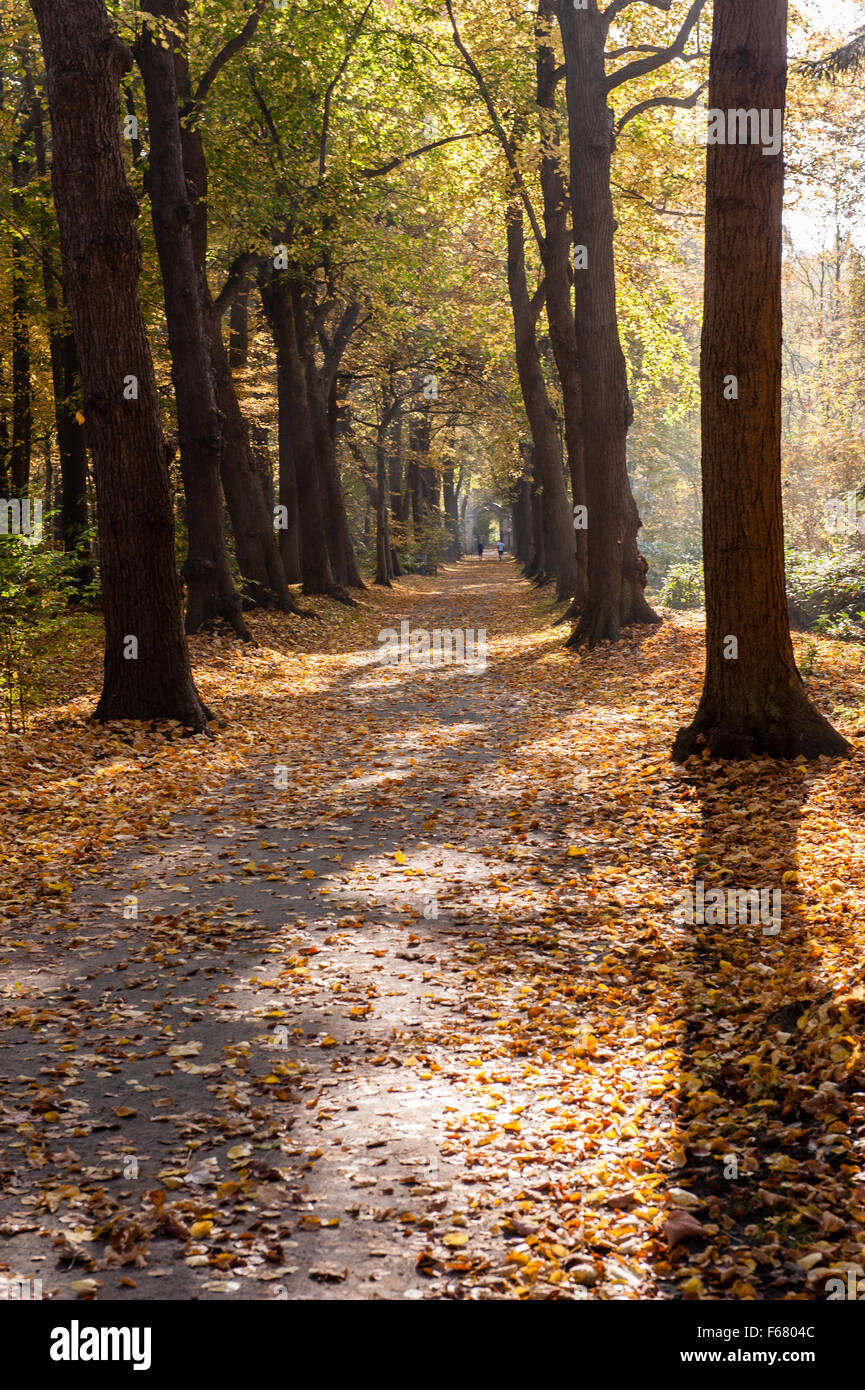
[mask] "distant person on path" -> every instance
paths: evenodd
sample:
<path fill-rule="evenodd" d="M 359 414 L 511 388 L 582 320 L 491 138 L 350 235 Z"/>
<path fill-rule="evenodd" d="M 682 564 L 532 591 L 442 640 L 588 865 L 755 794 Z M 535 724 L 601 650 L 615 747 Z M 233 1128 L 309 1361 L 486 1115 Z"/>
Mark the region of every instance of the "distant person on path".
<path fill-rule="evenodd" d="M 500 539 L 497 544 L 497 548 L 499 561 L 503 559 L 504 550 L 505 550 L 504 542 Z"/>
<path fill-rule="evenodd" d="M 482 561 L 484 552 L 484 545 L 483 541 L 479 539 L 477 543 L 477 550 L 479 561 Z"/>

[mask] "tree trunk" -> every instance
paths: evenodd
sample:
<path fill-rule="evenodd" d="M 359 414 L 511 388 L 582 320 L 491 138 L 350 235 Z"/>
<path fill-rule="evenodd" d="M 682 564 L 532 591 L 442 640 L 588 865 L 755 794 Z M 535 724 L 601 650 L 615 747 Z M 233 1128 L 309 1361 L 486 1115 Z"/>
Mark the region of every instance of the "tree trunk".
<path fill-rule="evenodd" d="M 267 506 L 251 453 L 248 427 L 238 397 L 222 335 L 222 313 L 213 302 L 206 276 L 208 232 L 207 213 L 208 174 L 206 157 L 193 96 L 187 58 L 182 44 L 175 51 L 175 69 L 182 120 L 181 127 L 184 174 L 194 196 L 192 207 L 192 241 L 203 301 L 202 306 L 222 430 L 221 480 L 233 532 L 237 560 L 243 579 L 244 595 L 249 603 L 270 606 L 275 603 L 282 611 L 300 613 L 285 579 L 273 517 Z M 183 31 L 187 24 L 188 0 L 178 0 L 179 26 Z"/>
<path fill-rule="evenodd" d="M 391 577 L 389 517 L 389 490 L 388 461 L 386 443 L 386 428 L 379 426 L 376 444 L 376 557 L 375 584 L 392 588 Z"/>
<path fill-rule="evenodd" d="M 389 466 L 390 511 L 392 517 L 399 524 L 397 541 L 401 544 L 404 540 L 402 529 L 405 519 L 405 509 L 403 489 L 403 425 L 401 404 L 397 403 L 392 424 L 391 444 Z M 391 530 L 391 570 L 393 578 L 399 578 L 402 573 L 397 547 Z"/>
<path fill-rule="evenodd" d="M 315 446 L 315 455 L 332 570 L 337 588 L 344 591 L 349 587 L 362 589 L 366 587 L 361 579 L 349 530 L 341 481 L 338 468 L 334 441 L 329 424 L 327 406 L 311 342 L 307 342 L 305 356 L 307 392 Z"/>
<path fill-rule="evenodd" d="M 178 100 L 174 66 L 174 36 L 169 30 L 164 35 L 145 25 L 135 49 L 144 84 L 148 118 L 150 157 L 146 182 L 162 278 L 180 446 L 180 458 L 186 503 L 188 550 L 183 572 L 188 594 L 185 631 L 193 633 L 222 616 L 245 641 L 251 637 L 242 616 L 240 597 L 234 586 L 225 535 L 220 480 L 222 441 L 209 346 L 203 314 L 203 288 L 193 249 L 191 226 L 192 213 L 183 166 Z M 151 12 L 176 23 L 178 16 L 176 0 L 150 0 Z"/>
<path fill-rule="evenodd" d="M 10 438 L 9 419 L 6 406 L 6 379 L 2 356 L 0 356 L 0 493 L 4 498 L 8 497 L 9 479 Z"/>
<path fill-rule="evenodd" d="M 77 556 L 73 577 L 77 588 L 82 589 L 92 582 L 93 575 L 88 534 L 86 427 L 76 418 L 75 402 L 80 388 L 79 370 L 76 345 L 72 330 L 68 328 L 51 337 L 52 369 L 56 357 L 58 386 L 55 390 L 55 414 L 61 475 L 60 521 L 64 552 Z"/>
<path fill-rule="evenodd" d="M 567 190 L 562 171 L 556 109 L 557 59 L 550 37 L 555 11 L 555 0 L 539 0 L 537 30 L 537 101 L 544 118 L 542 127 L 543 143 L 540 176 L 543 199 L 545 246 L 543 257 L 546 294 L 546 310 L 552 348 L 562 392 L 564 429 L 573 503 L 574 507 L 587 505 L 582 415 L 582 392 L 571 285 L 570 235 L 567 216 Z M 585 603 L 588 591 L 588 544 L 586 528 L 575 529 L 576 578 L 571 611 L 575 614 Z"/>
<path fill-rule="evenodd" d="M 302 582 L 299 505 L 298 500 L 296 432 L 293 417 L 293 386 L 290 369 L 288 336 L 291 328 L 283 321 L 291 308 L 283 303 L 281 284 L 262 284 L 260 288 L 262 302 L 276 348 L 277 358 L 279 505 L 285 509 L 278 535 L 283 567 L 289 582 L 294 583 Z"/>
<path fill-rule="evenodd" d="M 529 296 L 526 275 L 523 214 L 516 202 L 511 202 L 507 216 L 508 281 L 514 326 L 518 378 L 534 445 L 535 465 L 543 486 L 550 533 L 551 551 L 548 559 L 554 563 L 557 585 L 556 600 L 565 600 L 574 596 L 577 586 L 576 540 L 564 477 L 558 422 L 548 395 L 535 333 L 535 323 Z"/>
<path fill-rule="evenodd" d="M 30 477 L 33 416 L 29 322 L 29 297 L 27 259 L 23 240 L 15 235 L 11 244 L 12 269 L 11 284 L 12 369 L 12 442 L 10 464 L 12 494 L 20 497 L 27 493 Z M 17 149 L 11 161 L 13 191 L 11 199 L 13 214 L 18 222 L 24 221 L 23 200 L 20 190 L 28 183 L 28 168 Z"/>
<path fill-rule="evenodd" d="M 247 365 L 249 345 L 249 306 L 251 290 L 251 280 L 246 278 L 232 301 L 229 313 L 229 341 L 228 354 L 230 367 L 234 370 L 243 368 Z"/>
<path fill-rule="evenodd" d="M 195 730 L 204 730 L 209 716 L 194 686 L 182 624 L 180 587 L 175 563 L 173 515 L 154 372 L 139 299 L 140 245 L 134 225 L 138 205 L 125 179 L 120 132 L 119 82 L 131 66 L 131 55 L 112 31 L 102 0 L 31 0 L 41 37 L 52 126 L 52 185 L 61 238 L 64 280 L 80 362 L 98 502 L 101 571 L 106 633 L 103 691 L 95 713 L 98 719 L 178 719 Z"/>
<path fill-rule="evenodd" d="M 215 376 L 216 395 L 222 426 L 221 481 L 231 521 L 238 564 L 243 578 L 244 593 L 249 603 L 264 606 L 276 606 L 284 612 L 301 613 L 289 589 L 282 564 L 273 515 L 269 511 L 252 455 L 248 425 L 240 406 L 223 342 L 220 319 L 209 290 L 205 288 L 205 316 Z"/>
<path fill-rule="evenodd" d="M 539 484 L 536 471 L 533 476 L 531 499 L 532 533 L 532 553 L 526 572 L 527 577 L 542 585 L 546 578 L 546 557 L 545 546 L 546 528 L 544 522 L 543 489 Z"/>
<path fill-rule="evenodd" d="M 280 503 L 289 509 L 289 529 L 292 525 L 292 507 L 296 508 L 298 558 L 304 594 L 322 594 L 348 602 L 348 594 L 336 584 L 332 570 L 318 473 L 315 433 L 311 416 L 306 373 L 297 341 L 295 296 L 289 276 L 284 272 L 277 272 L 261 280 L 259 287 L 263 305 L 277 350 L 278 397 L 279 403 Z"/>
<path fill-rule="evenodd" d="M 739 759 L 761 754 L 777 757 L 812 757 L 849 751 L 848 745 L 809 701 L 795 663 L 789 630 L 785 589 L 781 476 L 782 254 L 783 152 L 769 156 L 760 144 L 712 144 L 707 159 L 705 298 L 701 361 L 703 505 L 703 535 L 707 615 L 705 684 L 695 721 L 677 736 L 673 757 L 681 761 L 703 748 L 718 757 Z M 709 108 L 715 110 L 753 109 L 784 113 L 787 75 L 787 0 L 716 0 L 710 66 Z"/>
<path fill-rule="evenodd" d="M 626 438 L 632 415 L 626 380 L 626 366 L 618 333 L 614 252 L 614 222 L 611 188 L 612 132 L 605 91 L 605 22 L 595 0 L 588 0 L 588 9 L 578 11 L 568 3 L 560 3 L 559 10 L 565 57 L 571 170 L 570 189 L 575 248 L 585 247 L 587 268 L 575 268 L 575 328 L 581 376 L 588 515 L 588 593 L 580 622 L 569 642 L 576 645 L 618 640 L 622 625 L 661 621 L 644 599 L 646 567 L 638 552 L 636 539 L 640 523 L 627 475 Z"/>
<path fill-rule="evenodd" d="M 70 597 L 74 601 L 93 580 L 88 530 L 86 433 L 76 402 L 79 396 L 80 384 L 76 345 L 69 323 L 62 283 L 54 266 L 55 219 L 44 204 L 39 213 L 42 277 L 47 315 L 55 425 L 60 465 L 60 485 L 53 488 L 60 497 L 59 537 L 65 554 L 75 557 L 71 577 L 73 585 Z M 27 79 L 32 91 L 33 131 L 37 173 L 43 178 L 48 175 L 43 100 L 35 94 L 28 70 Z M 46 478 L 46 511 L 54 510 L 50 484 Z M 46 455 L 46 464 L 51 465 L 50 447 Z"/>

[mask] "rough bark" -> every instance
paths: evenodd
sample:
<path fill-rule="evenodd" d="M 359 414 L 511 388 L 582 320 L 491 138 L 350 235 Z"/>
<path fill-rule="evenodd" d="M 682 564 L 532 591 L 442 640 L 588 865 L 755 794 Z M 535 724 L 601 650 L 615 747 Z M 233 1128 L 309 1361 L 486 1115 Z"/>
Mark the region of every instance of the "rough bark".
<path fill-rule="evenodd" d="M 661 621 L 644 599 L 646 565 L 638 554 L 637 539 L 640 523 L 627 475 L 626 438 L 632 415 L 617 319 L 614 249 L 615 224 L 611 190 L 612 125 L 605 91 L 605 22 L 596 0 L 588 0 L 588 9 L 579 10 L 561 0 L 559 14 L 565 55 L 570 155 L 570 189 L 574 245 L 587 248 L 587 269 L 575 269 L 575 328 L 581 376 L 588 515 L 588 592 L 581 619 L 569 643 L 593 645 L 604 640 L 617 640 L 623 625 Z"/>
<path fill-rule="evenodd" d="M 192 240 L 192 211 L 184 172 L 172 32 L 157 33 L 147 24 L 136 47 L 136 58 L 144 82 L 151 156 L 146 180 L 162 280 L 178 426 L 181 469 L 186 500 L 188 547 L 183 572 L 187 587 L 186 632 L 194 633 L 221 616 L 245 641 L 251 637 L 242 616 L 240 598 L 233 581 L 226 541 L 220 484 L 222 441 L 209 344 L 203 313 L 204 291 L 202 269 L 197 265 Z M 176 24 L 179 8 L 176 0 L 149 0 L 150 11 Z"/>
<path fill-rule="evenodd" d="M 844 753 L 849 746 L 809 701 L 795 663 L 789 629 L 785 589 L 781 476 L 782 256 L 783 153 L 767 155 L 760 144 L 709 145 L 707 167 L 704 323 L 701 354 L 703 509 L 703 533 L 707 615 L 705 685 L 695 720 L 676 740 L 674 755 L 679 761 L 702 749 L 722 758 L 741 759 L 756 754 L 792 758 Z M 709 108 L 784 111 L 787 75 L 787 0 L 716 0 L 710 66 Z M 739 390 L 735 399 L 730 378 L 735 378 Z"/>
<path fill-rule="evenodd" d="M 555 562 L 557 599 L 570 599 L 577 590 L 576 542 L 571 510 L 568 502 L 557 417 L 548 395 L 535 333 L 535 324 L 528 290 L 526 274 L 523 218 L 521 206 L 514 200 L 509 207 L 507 219 L 508 281 L 514 328 L 517 370 L 523 399 L 533 439 L 535 464 L 544 490 L 552 550 L 548 559 Z"/>
<path fill-rule="evenodd" d="M 98 719 L 178 719 L 194 730 L 206 729 L 208 714 L 194 686 L 182 624 L 180 586 L 174 559 L 173 514 L 154 372 L 139 299 L 140 245 L 134 223 L 139 208 L 125 178 L 121 148 L 119 83 L 131 65 L 131 55 L 112 31 L 102 0 L 71 0 L 60 7 L 54 0 L 31 0 L 41 37 L 52 126 L 52 183 L 60 233 L 64 280 L 79 357 L 98 500 L 101 571 L 106 634 L 103 690 L 95 714 Z M 137 399 L 124 399 L 124 379 L 137 378 Z"/>

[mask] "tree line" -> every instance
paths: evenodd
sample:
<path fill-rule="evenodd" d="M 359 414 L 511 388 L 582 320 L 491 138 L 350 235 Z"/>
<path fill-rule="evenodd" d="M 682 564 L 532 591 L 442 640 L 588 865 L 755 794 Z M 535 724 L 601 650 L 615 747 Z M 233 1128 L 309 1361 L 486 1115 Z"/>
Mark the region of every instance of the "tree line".
<path fill-rule="evenodd" d="M 33 418 L 28 336 L 33 256 L 39 252 L 50 341 L 63 540 L 87 583 L 86 453 L 92 459 L 106 640 L 100 718 L 175 718 L 200 731 L 210 719 L 194 687 L 185 637 L 220 618 L 246 640 L 245 612 L 257 604 L 304 616 L 292 586 L 348 604 L 363 586 L 344 463 L 353 458 L 374 528 L 375 583 L 390 585 L 402 568 L 395 538 L 407 527 L 452 558 L 461 553 L 470 456 L 493 430 L 502 434 L 517 553 L 531 576 L 554 581 L 575 648 L 618 640 L 623 628 L 660 621 L 645 597 L 647 565 L 639 549 L 640 517 L 628 476 L 627 437 L 634 418 L 619 318 L 613 160 L 618 145 L 662 113 L 695 106 L 706 89 L 712 110 L 784 113 L 787 75 L 787 0 L 714 0 L 710 53 L 702 45 L 709 0 L 677 5 L 648 0 L 538 0 L 532 14 L 497 6 L 397 6 L 317 7 L 151 0 L 129 33 L 102 0 L 31 0 L 41 52 L 18 33 L 12 130 L 11 442 L 1 453 L 11 495 L 27 493 Z M 703 524 L 708 616 L 706 688 L 695 723 L 677 739 L 676 757 L 706 748 L 723 756 L 821 754 L 846 747 L 808 702 L 793 657 L 786 612 L 780 474 L 782 154 L 752 142 L 708 145 L 705 310 L 701 359 Z M 149 205 L 171 379 L 187 551 L 178 575 L 164 414 L 143 307 L 138 187 Z M 238 392 L 253 288 L 272 339 L 278 398 L 277 480 Z M 500 333 L 507 304 L 511 345 L 478 328 L 478 301 Z M 381 122 L 375 85 L 392 97 L 392 120 Z M 461 215 L 449 223 L 441 205 L 452 198 Z"/>

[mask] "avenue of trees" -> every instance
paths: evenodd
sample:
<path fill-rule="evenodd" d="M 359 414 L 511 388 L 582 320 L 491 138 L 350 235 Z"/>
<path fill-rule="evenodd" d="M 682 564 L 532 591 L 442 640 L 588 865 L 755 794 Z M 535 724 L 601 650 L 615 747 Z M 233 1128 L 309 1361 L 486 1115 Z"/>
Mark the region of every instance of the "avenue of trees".
<path fill-rule="evenodd" d="M 654 561 L 677 532 L 703 556 L 707 618 L 705 690 L 691 727 L 681 730 L 674 755 L 815 757 L 847 746 L 806 698 L 789 635 L 783 498 L 798 539 L 824 546 L 809 520 L 826 502 L 810 464 L 815 413 L 834 434 L 830 473 L 839 492 L 862 486 L 860 346 L 865 338 L 865 271 L 850 234 L 850 161 L 832 133 L 851 120 L 861 141 L 861 97 L 841 119 L 839 90 L 862 61 L 862 33 L 789 73 L 789 33 L 800 22 L 785 0 L 536 0 L 534 7 L 469 0 L 281 4 L 272 0 L 151 0 L 138 11 L 111 0 L 9 0 L 2 12 L 0 139 L 9 178 L 1 209 L 7 287 L 0 308 L 0 489 L 5 503 L 44 496 L 51 544 L 66 554 L 72 597 L 101 602 L 106 632 L 100 719 L 174 718 L 201 732 L 211 717 L 194 686 L 185 637 L 221 621 L 243 642 L 256 606 L 308 619 L 307 595 L 353 605 L 368 584 L 392 585 L 405 569 L 458 558 L 473 541 L 464 524 L 471 495 L 493 495 L 512 510 L 514 551 L 532 580 L 553 586 L 576 649 L 619 640 L 623 629 L 661 621 L 646 593 Z M 794 191 L 835 186 L 835 262 L 782 244 L 785 161 Z M 701 108 L 788 117 L 785 148 L 750 139 L 708 144 L 682 135 Z M 805 340 L 819 337 L 818 366 L 782 340 L 782 304 Z M 782 373 L 795 387 L 782 408 Z"/>

